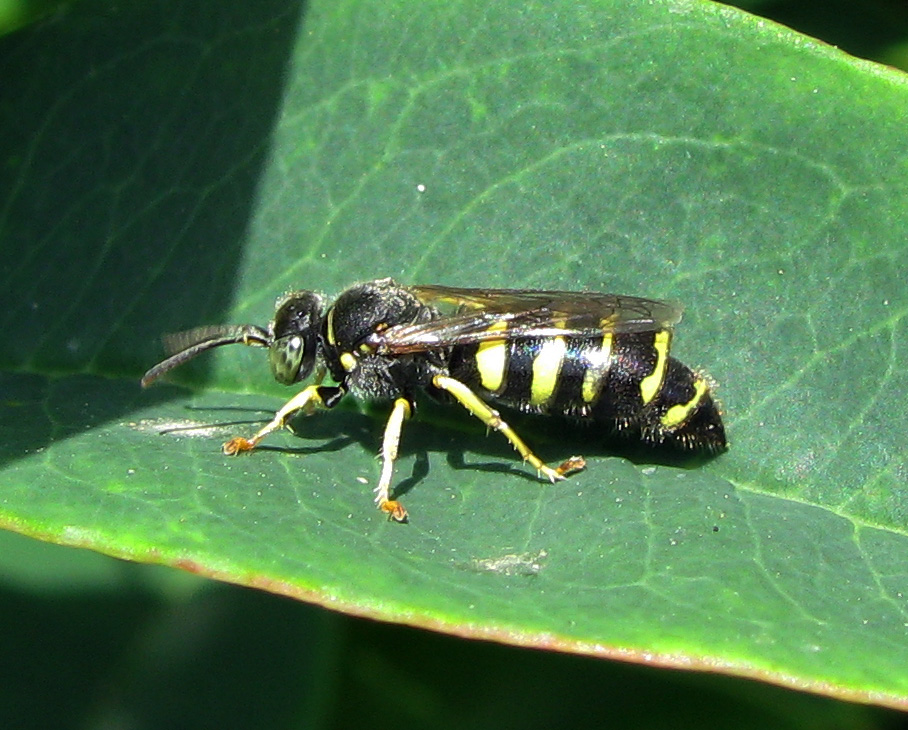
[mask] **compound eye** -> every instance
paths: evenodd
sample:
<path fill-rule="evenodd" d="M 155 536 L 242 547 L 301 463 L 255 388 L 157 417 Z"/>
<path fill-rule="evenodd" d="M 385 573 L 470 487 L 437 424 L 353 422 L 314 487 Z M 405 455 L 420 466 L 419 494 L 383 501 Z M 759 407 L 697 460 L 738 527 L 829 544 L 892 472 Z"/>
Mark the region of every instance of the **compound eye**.
<path fill-rule="evenodd" d="M 301 372 L 305 354 L 305 344 L 303 338 L 298 335 L 291 335 L 278 338 L 270 346 L 269 357 L 273 377 L 282 384 L 289 385 L 303 379 L 308 375 L 308 371 Z"/>
<path fill-rule="evenodd" d="M 270 347 L 269 357 L 273 377 L 279 382 L 286 385 L 294 384 L 307 378 L 314 368 L 318 349 L 318 332 L 321 326 L 321 301 L 317 294 L 307 291 L 299 291 L 288 294 L 278 302 L 274 319 L 270 326 L 270 331 L 273 337 Z"/>

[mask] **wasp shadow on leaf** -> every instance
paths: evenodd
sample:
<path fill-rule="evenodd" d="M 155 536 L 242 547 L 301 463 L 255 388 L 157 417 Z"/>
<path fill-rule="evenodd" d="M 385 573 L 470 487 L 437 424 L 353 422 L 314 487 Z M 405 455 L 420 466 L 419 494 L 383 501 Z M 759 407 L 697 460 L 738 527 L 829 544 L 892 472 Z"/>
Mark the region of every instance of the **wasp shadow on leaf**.
<path fill-rule="evenodd" d="M 532 468 L 523 463 L 504 436 L 488 432 L 482 424 L 459 407 L 421 399 L 414 417 L 405 423 L 400 441 L 392 493 L 397 497 L 405 495 L 432 474 L 430 453 L 444 453 L 447 466 L 456 471 L 506 474 L 530 482 L 538 482 L 540 478 Z M 596 457 L 622 457 L 639 466 L 649 465 L 695 468 L 708 458 L 647 447 L 629 437 L 605 433 L 595 425 L 563 418 L 529 415 L 502 409 L 502 416 L 546 463 L 557 464 L 579 453 L 595 461 L 588 468 L 595 468 Z M 330 411 L 298 416 L 291 419 L 287 429 L 295 437 L 292 443 L 280 443 L 277 437 L 256 447 L 256 451 L 278 452 L 294 455 L 308 455 L 339 452 L 356 445 L 369 454 L 379 454 L 388 410 L 381 404 L 367 404 L 362 411 L 344 404 Z M 209 426 L 223 432 L 224 438 L 241 435 L 249 437 L 269 420 L 274 412 L 266 407 L 210 407 L 188 406 L 189 410 L 202 414 L 247 413 L 258 417 L 222 421 L 213 419 Z M 405 471 L 412 458 L 409 474 Z"/>

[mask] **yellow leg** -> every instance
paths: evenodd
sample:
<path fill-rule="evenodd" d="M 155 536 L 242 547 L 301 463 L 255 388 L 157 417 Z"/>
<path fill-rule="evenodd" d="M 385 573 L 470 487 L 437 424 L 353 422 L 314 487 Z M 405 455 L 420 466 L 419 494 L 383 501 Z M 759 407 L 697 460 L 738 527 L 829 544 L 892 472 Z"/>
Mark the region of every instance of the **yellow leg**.
<path fill-rule="evenodd" d="M 388 513 L 390 517 L 399 522 L 404 522 L 407 518 L 407 511 L 400 502 L 390 499 L 390 487 L 393 471 L 393 464 L 397 457 L 403 422 L 412 415 L 412 408 L 409 401 L 402 397 L 396 399 L 385 429 L 381 450 L 382 470 L 378 485 L 375 490 L 376 496 L 375 500 L 381 510 Z"/>
<path fill-rule="evenodd" d="M 241 452 L 252 450 L 265 437 L 271 433 L 284 427 L 291 416 L 301 410 L 310 415 L 318 407 L 326 407 L 319 391 L 321 386 L 313 384 L 307 387 L 292 398 L 276 413 L 273 419 L 250 438 L 236 437 L 223 444 L 223 452 L 228 455 L 235 455 Z"/>
<path fill-rule="evenodd" d="M 564 479 L 566 474 L 584 468 L 585 462 L 581 456 L 573 456 L 554 470 L 536 456 L 510 426 L 501 419 L 498 413 L 481 400 L 468 386 L 456 379 L 443 375 L 436 375 L 433 379 L 433 385 L 449 393 L 473 415 L 480 419 L 486 426 L 503 434 L 519 453 L 522 458 L 553 482 Z"/>

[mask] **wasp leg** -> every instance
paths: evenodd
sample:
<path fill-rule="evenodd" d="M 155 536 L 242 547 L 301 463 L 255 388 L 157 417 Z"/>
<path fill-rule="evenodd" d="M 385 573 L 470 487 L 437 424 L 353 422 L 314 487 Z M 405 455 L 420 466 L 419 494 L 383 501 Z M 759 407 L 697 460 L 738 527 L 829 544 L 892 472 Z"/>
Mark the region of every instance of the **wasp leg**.
<path fill-rule="evenodd" d="M 225 454 L 233 455 L 254 449 L 262 439 L 271 433 L 284 427 L 292 415 L 301 410 L 308 415 L 314 412 L 316 408 L 332 408 L 340 399 L 345 392 L 338 388 L 315 385 L 310 385 L 292 398 L 277 411 L 273 419 L 250 438 L 236 437 L 224 443 L 222 449 Z"/>
<path fill-rule="evenodd" d="M 436 387 L 449 393 L 473 415 L 480 419 L 488 427 L 502 433 L 519 453 L 524 461 L 528 461 L 535 469 L 553 482 L 564 479 L 566 474 L 585 468 L 585 462 L 581 456 L 573 456 L 555 469 L 548 466 L 532 452 L 526 444 L 507 423 L 502 420 L 497 412 L 480 399 L 467 385 L 451 377 L 439 374 L 434 376 L 433 383 Z"/>
<path fill-rule="evenodd" d="M 378 507 L 396 521 L 404 523 L 407 519 L 407 511 L 400 502 L 390 499 L 390 487 L 393 471 L 393 464 L 397 457 L 403 422 L 412 415 L 412 405 L 407 398 L 401 397 L 396 399 L 385 429 L 381 450 L 382 470 L 378 485 L 375 490 Z"/>

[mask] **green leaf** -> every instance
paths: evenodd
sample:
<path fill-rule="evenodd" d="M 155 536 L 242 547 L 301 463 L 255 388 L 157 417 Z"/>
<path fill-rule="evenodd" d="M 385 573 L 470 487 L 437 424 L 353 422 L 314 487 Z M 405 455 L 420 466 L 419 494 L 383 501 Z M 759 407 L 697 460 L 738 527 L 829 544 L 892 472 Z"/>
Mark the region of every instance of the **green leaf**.
<path fill-rule="evenodd" d="M 0 347 L 0 521 L 16 531 L 140 561 L 158 562 L 365 615 L 466 635 L 665 665 L 706 668 L 867 701 L 908 707 L 908 500 L 906 496 L 905 377 L 906 185 L 905 78 L 721 5 L 690 2 L 507 3 L 313 2 L 301 9 L 281 1 L 219 4 L 216 16 L 175 1 L 114 6 L 84 0 L 64 19 L 2 39 L 0 123 L 6 140 L 0 172 L 0 281 L 8 295 Z M 159 334 L 207 323 L 267 323 L 275 296 L 292 287 L 337 292 L 355 281 L 391 275 L 405 282 L 607 290 L 682 301 L 688 308 L 672 352 L 719 381 L 732 449 L 712 462 L 687 469 L 609 451 L 590 432 L 567 433 L 544 422 L 518 422 L 528 441 L 553 463 L 582 447 L 590 467 L 562 485 L 542 484 L 459 410 L 427 408 L 406 427 L 396 483 L 413 518 L 407 526 L 388 523 L 370 502 L 383 419 L 348 409 L 303 421 L 256 453 L 231 460 L 219 452 L 225 437 L 253 432 L 288 394 L 269 380 L 261 352 L 229 347 L 173 374 L 205 390 L 138 389 L 140 372 L 160 358 Z"/>

